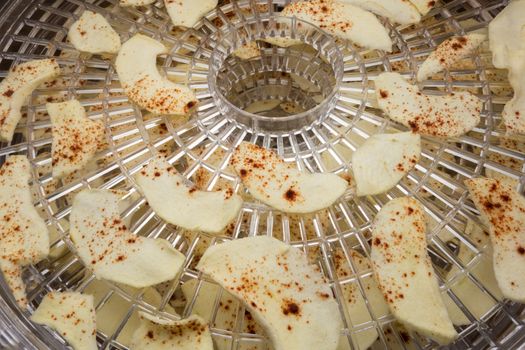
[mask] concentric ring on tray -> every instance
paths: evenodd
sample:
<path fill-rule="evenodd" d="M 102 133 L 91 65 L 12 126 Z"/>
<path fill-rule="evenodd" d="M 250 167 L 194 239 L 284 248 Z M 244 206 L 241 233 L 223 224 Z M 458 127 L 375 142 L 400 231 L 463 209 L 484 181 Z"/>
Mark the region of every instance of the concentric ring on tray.
<path fill-rule="evenodd" d="M 210 58 L 208 82 L 213 99 L 222 115 L 244 124 L 251 132 L 291 132 L 303 128 L 309 128 L 313 122 L 320 123 L 335 106 L 343 75 L 343 57 L 333 38 L 322 30 L 305 21 L 284 17 L 263 15 L 247 19 L 241 26 L 227 27 L 213 35 L 218 40 Z M 268 40 L 291 38 L 296 45 L 285 47 L 265 47 L 261 45 L 259 56 L 249 60 L 243 60 L 232 54 L 243 46 L 261 40 Z M 272 99 L 279 101 L 279 105 L 287 102 L 293 104 L 297 110 L 287 114 L 275 116 L 275 112 L 268 115 L 251 113 L 246 110 L 247 105 Z"/>

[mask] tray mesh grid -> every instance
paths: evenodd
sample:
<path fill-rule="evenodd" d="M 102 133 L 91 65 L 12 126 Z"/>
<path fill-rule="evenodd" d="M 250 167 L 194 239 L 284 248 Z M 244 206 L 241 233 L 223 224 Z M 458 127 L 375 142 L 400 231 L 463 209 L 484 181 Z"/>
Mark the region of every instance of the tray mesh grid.
<path fill-rule="evenodd" d="M 239 181 L 226 167 L 235 143 L 245 140 L 273 148 L 288 161 L 295 162 L 300 169 L 343 173 L 349 170 L 348 155 L 373 134 L 390 129 L 403 129 L 384 118 L 375 106 L 372 80 L 381 72 L 393 70 L 413 78 L 418 64 L 445 38 L 483 28 L 506 4 L 499 1 L 451 1 L 440 5 L 415 26 L 392 26 L 386 22 L 397 49 L 391 54 L 369 52 L 346 43 L 339 43 L 344 59 L 344 77 L 336 106 L 321 123 L 288 132 L 256 132 L 223 116 L 215 107 L 207 81 L 208 62 L 218 33 L 225 25 L 241 29 L 247 18 L 279 11 L 288 1 L 233 1 L 213 11 L 195 27 L 183 32 L 172 26 L 161 2 L 135 9 L 119 7 L 117 1 L 41 0 L 13 3 L 13 21 L 0 45 L 0 71 L 3 78 L 12 65 L 44 56 L 56 57 L 64 73 L 61 77 L 34 92 L 26 108 L 13 143 L 0 145 L 0 157 L 16 154 L 27 154 L 33 166 L 33 186 L 35 202 L 53 232 L 52 257 L 27 269 L 28 295 L 34 308 L 46 292 L 55 289 L 89 291 L 97 284 L 104 292 L 97 296 L 97 311 L 110 310 L 115 304 L 123 305 L 112 326 L 98 334 L 100 348 L 126 348 L 121 341 L 137 309 L 176 318 L 167 308 L 173 305 L 182 317 L 190 314 L 199 301 L 199 296 L 211 284 L 193 268 L 204 248 L 223 240 L 203 234 L 192 234 L 167 224 L 157 217 L 137 190 L 131 176 L 154 154 L 163 151 L 189 180 L 199 176 L 207 180 L 202 185 L 208 189 L 229 185 L 239 188 Z M 412 195 L 422 202 L 428 215 L 430 251 L 441 287 L 471 323 L 460 328 L 461 337 L 452 347 L 461 348 L 513 347 L 525 338 L 523 306 L 501 300 L 476 268 L 482 265 L 490 252 L 489 247 L 464 234 L 467 224 L 482 227 L 472 203 L 468 200 L 463 180 L 478 175 L 507 176 L 525 183 L 523 142 L 506 139 L 500 124 L 503 105 L 512 95 L 504 73 L 492 67 L 490 51 L 483 47 L 459 68 L 444 72 L 421 84 L 426 93 L 433 94 L 467 89 L 485 100 L 481 122 L 472 132 L 453 140 L 424 138 L 422 160 L 398 186 L 385 194 L 368 198 L 346 197 L 327 210 L 310 216 L 298 217 L 284 215 L 252 201 L 246 202 L 238 219 L 228 232 L 233 238 L 263 234 L 272 235 L 304 250 L 327 276 L 339 303 L 344 322 L 345 348 L 358 348 L 352 339 L 366 331 L 375 330 L 379 336 L 373 348 L 434 348 L 435 344 L 426 339 L 409 336 L 398 326 L 391 315 L 377 314 L 372 303 L 365 303 L 371 319 L 365 322 L 354 321 L 344 305 L 343 289 L 351 285 L 366 299 L 366 279 L 371 277 L 370 269 L 360 270 L 350 254 L 353 248 L 368 256 L 371 219 L 389 199 L 403 195 Z M 126 189 L 124 218 L 129 220 L 131 232 L 145 236 L 166 238 L 187 256 L 185 267 L 176 282 L 155 288 L 160 292 L 160 300 L 152 301 L 145 292 L 95 280 L 70 249 L 67 220 L 72 196 L 81 189 L 90 187 Z M 78 54 L 66 40 L 67 29 L 86 8 L 106 15 L 124 41 L 139 31 L 171 46 L 170 54 L 158 60 L 169 79 L 188 83 L 197 93 L 199 108 L 190 120 L 144 113 L 128 101 L 122 90 L 110 58 Z M 45 102 L 78 98 L 86 108 L 90 118 L 104 120 L 108 147 L 97 155 L 97 163 L 85 172 L 57 182 L 50 175 L 51 126 L 45 110 Z M 264 349 L 269 345 L 265 337 L 250 332 L 244 308 L 235 303 L 232 322 L 224 324 L 222 316 L 225 292 L 216 289 L 210 316 L 213 335 L 218 345 L 233 349 Z M 0 332 L 0 344 L 18 346 L 32 331 L 45 342 L 60 341 L 23 322 L 28 315 L 16 314 L 22 321 L 19 328 Z M 481 317 L 472 313 L 472 300 L 454 291 L 458 283 L 466 284 L 489 305 Z M 342 252 L 343 261 L 353 273 L 340 277 L 335 270 L 335 252 Z M 184 300 L 181 285 L 196 279 L 196 290 Z M 6 303 L 3 313 L 15 312 Z M 0 281 L 2 295 L 6 295 L 4 282 Z"/>

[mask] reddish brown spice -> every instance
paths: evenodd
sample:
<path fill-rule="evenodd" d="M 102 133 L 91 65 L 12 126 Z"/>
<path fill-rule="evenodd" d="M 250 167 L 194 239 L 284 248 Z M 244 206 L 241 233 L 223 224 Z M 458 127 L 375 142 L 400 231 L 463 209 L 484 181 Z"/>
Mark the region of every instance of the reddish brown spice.
<path fill-rule="evenodd" d="M 298 305 L 294 302 L 285 300 L 284 303 L 284 305 L 282 307 L 282 311 L 284 315 L 288 315 L 290 314 L 295 315 L 299 315 L 300 311 L 300 309 Z"/>
<path fill-rule="evenodd" d="M 294 201 L 297 199 L 298 195 L 295 190 L 294 190 L 291 188 L 286 191 L 284 196 L 286 200 L 293 202 Z"/>

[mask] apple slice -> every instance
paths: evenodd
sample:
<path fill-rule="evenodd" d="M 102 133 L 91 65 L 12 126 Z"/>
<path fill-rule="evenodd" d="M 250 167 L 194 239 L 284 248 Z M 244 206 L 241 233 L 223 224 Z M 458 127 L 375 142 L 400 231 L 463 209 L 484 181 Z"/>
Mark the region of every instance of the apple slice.
<path fill-rule="evenodd" d="M 215 8 L 218 4 L 218 0 L 175 0 L 164 0 L 164 3 L 172 22 L 175 26 L 192 27 L 207 13 Z"/>
<path fill-rule="evenodd" d="M 239 301 L 229 293 L 222 291 L 219 285 L 213 283 L 202 281 L 194 304 L 192 308 L 192 313 L 200 316 L 204 319 L 209 322 L 213 321 L 214 327 L 230 331 L 235 331 L 236 319 L 239 305 Z M 245 316 L 243 322 L 243 332 L 262 335 L 265 333 L 249 312 L 245 311 Z M 187 301 L 191 301 L 196 292 L 199 280 L 193 279 L 184 283 L 181 288 L 184 296 Z M 216 315 L 213 314 L 215 306 L 215 302 L 220 292 L 219 309 Z"/>
<path fill-rule="evenodd" d="M 22 267 L 31 264 L 37 263 L 49 255 L 49 233 L 46 225 L 33 205 L 29 183 L 31 178 L 30 171 L 30 164 L 25 156 L 9 156 L 0 169 L 0 224 L 0 268 L 19 306 L 24 309 L 27 307 L 27 301 L 24 283 L 22 279 Z"/>
<path fill-rule="evenodd" d="M 68 32 L 68 38 L 75 48 L 80 51 L 96 54 L 105 53 L 116 54 L 119 50 L 121 46 L 120 38 L 118 34 L 101 14 L 86 10 L 84 11 L 79 19 L 73 23 Z"/>
<path fill-rule="evenodd" d="M 417 200 L 407 197 L 400 197 L 392 200 L 385 205 L 376 216 L 372 231 L 372 245 L 371 258 L 375 276 L 393 315 L 407 327 L 433 339 L 440 344 L 445 345 L 450 343 L 456 338 L 457 334 L 447 313 L 427 250 L 425 216 L 422 207 Z"/>
<path fill-rule="evenodd" d="M 93 299 L 92 295 L 86 295 L 76 292 L 53 292 L 46 294 L 42 301 L 31 317 L 33 322 L 45 325 L 55 330 L 76 350 L 97 350 L 96 333 L 96 318 Z"/>
<path fill-rule="evenodd" d="M 234 51 L 232 54 L 237 57 L 243 60 L 246 60 L 260 56 L 260 50 L 258 46 L 256 41 L 252 41 L 243 45 Z M 265 102 L 263 101 L 258 101 L 261 102 Z"/>
<path fill-rule="evenodd" d="M 492 60 L 495 67 L 508 70 L 508 80 L 514 92 L 513 98 L 506 103 L 502 115 L 506 129 L 509 134 L 525 134 L 525 44 L 523 38 L 523 29 L 525 25 L 525 17 L 522 15 L 525 10 L 525 0 L 517 0 L 509 3 L 490 23 L 488 27 L 489 31 L 489 38 L 490 50 L 492 53 Z"/>
<path fill-rule="evenodd" d="M 125 92 L 130 99 L 142 108 L 156 114 L 167 114 L 186 115 L 197 103 L 196 98 L 192 90 L 183 85 L 177 84 L 160 75 L 156 65 L 156 59 L 158 55 L 168 53 L 168 49 L 161 43 L 155 40 L 141 34 L 137 34 L 123 44 L 118 54 L 115 64 L 117 73 Z"/>
<path fill-rule="evenodd" d="M 211 334 L 207 324 L 200 316 L 193 315 L 185 319 L 178 321 L 169 321 L 154 317 L 145 313 L 141 313 L 141 320 L 139 328 L 133 333 L 131 349 L 164 350 L 172 349 L 183 350 L 213 350 L 213 344 Z"/>
<path fill-rule="evenodd" d="M 308 0 L 288 4 L 280 13 L 281 16 L 294 17 L 309 22 L 330 33 L 343 39 L 347 39 L 360 46 L 370 49 L 378 49 L 390 52 L 392 49 L 392 41 L 386 29 L 373 14 L 358 7 L 342 1 L 326 0 Z"/>
<path fill-rule="evenodd" d="M 373 195 L 385 192 L 395 186 L 416 164 L 419 160 L 421 152 L 421 144 L 420 135 L 409 132 L 404 133 L 384 134 L 377 134 L 372 136 L 352 154 L 352 167 L 358 196 Z"/>
<path fill-rule="evenodd" d="M 519 302 L 525 302 L 525 199 L 515 188 L 516 183 L 511 180 L 501 180 L 486 178 L 478 178 L 465 181 L 473 202 L 489 226 L 489 233 L 493 251 L 493 263 L 496 279 L 504 297 Z"/>
<path fill-rule="evenodd" d="M 486 39 L 486 34 L 472 33 L 464 36 L 454 37 L 448 39 L 444 41 L 430 54 L 419 68 L 417 74 L 417 80 L 422 81 L 433 75 L 451 67 L 460 60 L 472 54 Z"/>
<path fill-rule="evenodd" d="M 231 188 L 214 192 L 197 190 L 196 188 L 185 186 L 186 179 L 179 174 L 164 157 L 155 157 L 136 175 L 136 182 L 141 188 L 149 204 L 161 218 L 173 224 L 189 230 L 197 230 L 212 233 L 220 233 L 237 217 L 243 202 L 241 197 L 233 192 Z"/>
<path fill-rule="evenodd" d="M 34 90 L 47 80 L 57 77 L 60 73 L 60 69 L 55 59 L 44 59 L 42 60 L 35 60 L 26 62 L 12 68 L 5 79 L 0 84 L 0 141 L 11 142 L 14 134 L 15 129 L 22 116 L 20 110 L 24 103 Z"/>
<path fill-rule="evenodd" d="M 408 83 L 399 73 L 381 73 L 375 80 L 376 93 L 379 106 L 392 120 L 411 128 L 413 132 L 428 135 L 442 137 L 456 137 L 464 134 L 473 129 L 479 122 L 483 103 L 480 99 L 468 92 L 456 92 L 452 94 L 441 96 L 426 95 L 420 92 L 417 87 Z"/>
<path fill-rule="evenodd" d="M 335 350 L 338 343 L 341 321 L 337 304 L 332 295 L 332 291 L 318 268 L 308 264 L 307 255 L 303 252 L 271 237 L 259 236 L 235 240 L 210 247 L 205 253 L 196 268 L 208 275 L 229 292 L 240 299 L 270 337 L 274 350 L 297 350 L 302 349 Z"/>
<path fill-rule="evenodd" d="M 411 24 L 420 22 L 421 17 L 416 7 L 408 1 L 404 0 L 341 0 L 341 2 L 352 4 L 374 13 L 380 16 L 387 18 L 396 23 L 403 24 Z"/>
<path fill-rule="evenodd" d="M 243 141 L 236 149 L 231 160 L 231 164 L 252 196 L 256 199 L 279 210 L 289 213 L 311 213 L 328 207 L 343 195 L 348 185 L 347 181 L 334 174 L 326 173 L 307 173 L 299 171 L 291 164 L 286 163 L 272 151 Z"/>
<path fill-rule="evenodd" d="M 52 142 L 52 155 L 53 177 L 58 178 L 65 176 L 82 169 L 92 160 L 100 145 L 104 144 L 105 138 L 104 122 L 90 120 L 80 102 L 76 100 L 71 100 L 60 103 L 47 103 L 46 107 L 49 114 L 52 126 L 53 141 Z"/>
<path fill-rule="evenodd" d="M 120 217 L 118 208 L 119 194 L 106 190 L 84 190 L 77 194 L 74 200 L 70 216 L 71 227 L 70 235 L 79 256 L 86 266 L 92 270 L 97 278 L 101 278 L 139 288 L 151 286 L 174 278 L 182 267 L 185 259 L 184 255 L 173 248 L 169 242 L 163 239 L 152 239 L 134 235 L 128 230 Z"/>

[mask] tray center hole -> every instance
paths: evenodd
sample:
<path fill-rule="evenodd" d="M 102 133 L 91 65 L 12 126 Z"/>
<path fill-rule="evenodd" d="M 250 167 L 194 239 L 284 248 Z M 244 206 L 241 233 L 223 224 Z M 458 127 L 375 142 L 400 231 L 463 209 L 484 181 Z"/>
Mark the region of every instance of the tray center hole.
<path fill-rule="evenodd" d="M 252 129 L 266 131 L 289 131 L 302 128 L 322 120 L 334 106 L 343 74 L 343 58 L 332 37 L 313 25 L 295 19 L 279 17 L 270 19 L 254 19 L 255 23 L 240 30 L 222 33 L 210 60 L 210 74 L 208 78 L 214 101 L 223 115 L 233 121 L 239 122 Z M 251 58 L 240 58 L 237 52 L 250 47 Z"/>
<path fill-rule="evenodd" d="M 280 117 L 293 115 L 305 112 L 314 108 L 324 101 L 332 92 L 336 83 L 335 73 L 330 64 L 326 62 L 319 56 L 319 52 L 307 45 L 299 45 L 287 48 L 274 47 L 258 44 L 261 45 L 259 57 L 255 57 L 249 60 L 244 60 L 232 55 L 225 61 L 219 72 L 217 80 L 217 86 L 222 95 L 236 107 L 244 111 L 258 115 L 272 117 Z"/>

